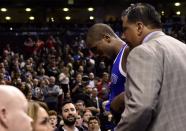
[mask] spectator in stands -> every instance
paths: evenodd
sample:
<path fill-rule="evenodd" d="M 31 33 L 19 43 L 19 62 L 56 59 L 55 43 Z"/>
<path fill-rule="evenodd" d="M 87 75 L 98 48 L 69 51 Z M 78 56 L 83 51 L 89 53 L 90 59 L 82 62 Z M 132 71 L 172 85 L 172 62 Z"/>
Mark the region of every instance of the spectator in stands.
<path fill-rule="evenodd" d="M 84 93 L 85 92 L 90 98 L 92 94 L 92 89 L 93 89 L 88 83 L 85 87 Z"/>
<path fill-rule="evenodd" d="M 83 77 L 84 73 L 84 66 L 82 65 L 80 65 L 78 69 L 77 73 L 82 75 Z"/>
<path fill-rule="evenodd" d="M 75 72 L 73 68 L 73 65 L 70 61 L 67 65 L 67 67 L 69 71 L 69 76 L 72 77 L 74 76 Z"/>
<path fill-rule="evenodd" d="M 27 101 L 25 97 L 17 88 L 10 86 L 4 85 L 0 85 L 0 97 L 1 95 L 0 104 L 0 131 L 32 131 L 32 129 L 31 124 L 32 120 L 27 114 L 28 105 Z"/>
<path fill-rule="evenodd" d="M 90 117 L 94 115 L 92 114 L 91 110 L 87 109 L 86 109 L 83 114 L 83 121 L 82 126 L 84 130 L 84 131 L 88 131 L 88 122 Z"/>
<path fill-rule="evenodd" d="M 34 100 L 43 101 L 44 97 L 43 99 L 43 91 L 41 87 L 39 85 L 40 80 L 39 82 L 39 80 L 35 78 L 33 81 L 32 94 L 32 99 Z"/>
<path fill-rule="evenodd" d="M 86 108 L 85 102 L 82 100 L 80 99 L 76 101 L 75 106 L 78 113 L 79 114 L 82 116 Z"/>
<path fill-rule="evenodd" d="M 3 80 L 4 80 L 6 84 L 11 84 L 11 75 L 10 77 L 9 73 L 4 66 L 4 63 L 0 63 L 0 73 L 4 74 L 3 75 Z"/>
<path fill-rule="evenodd" d="M 57 112 L 53 110 L 51 110 L 48 112 L 49 116 L 49 121 L 53 129 L 53 131 L 57 129 L 57 120 L 58 122 L 57 116 Z"/>
<path fill-rule="evenodd" d="M 100 109 L 101 108 L 97 107 L 97 103 L 94 103 L 93 99 L 91 98 L 92 97 L 85 94 L 82 94 L 82 98 L 79 96 L 76 101 L 76 105 L 75 103 L 78 113 L 82 114 L 81 115 L 85 112 L 83 111 L 90 110 L 92 110 L 90 111 L 94 114 L 99 114 L 100 113 Z"/>
<path fill-rule="evenodd" d="M 33 126 L 33 131 L 53 131 L 52 128 L 51 124 L 50 126 L 49 117 L 47 111 L 41 106 L 37 103 L 32 101 L 33 102 L 29 102 L 28 115 L 33 119 L 32 128 Z"/>
<path fill-rule="evenodd" d="M 73 103 L 69 101 L 65 101 L 62 106 L 62 116 L 64 123 L 64 125 L 63 126 L 59 126 L 57 130 L 55 131 L 82 131 L 77 127 L 75 126 L 77 113 L 75 107 Z"/>
<path fill-rule="evenodd" d="M 97 84 L 98 94 L 98 96 L 101 98 L 106 96 L 102 96 L 104 95 L 108 96 L 109 89 L 110 87 L 109 88 L 110 84 L 109 76 L 108 72 L 104 72 L 102 75 L 102 77 Z M 103 90 L 105 90 L 108 92 L 104 92 L 108 94 L 103 94 Z"/>
<path fill-rule="evenodd" d="M 93 104 L 93 107 L 97 108 L 95 109 L 97 110 L 93 110 L 91 111 L 96 113 L 94 114 L 99 114 L 100 112 L 100 108 L 102 104 L 102 98 L 101 100 L 98 96 L 98 91 L 96 87 L 95 86 L 92 90 L 91 97 L 90 98 Z"/>
<path fill-rule="evenodd" d="M 40 69 L 38 69 L 38 73 L 39 73 L 37 77 L 38 77 L 39 80 L 42 80 L 46 77 L 45 70 L 43 67 Z"/>
<path fill-rule="evenodd" d="M 91 116 L 89 119 L 88 124 L 88 131 L 101 131 L 100 126 L 100 122 L 99 118 L 95 116 Z"/>
<path fill-rule="evenodd" d="M 64 94 L 64 101 L 72 101 L 71 94 L 70 92 L 67 92 L 65 96 Z"/>
<path fill-rule="evenodd" d="M 65 95 L 66 95 L 66 93 L 70 91 L 69 88 L 69 71 L 67 67 L 63 67 L 62 71 L 59 75 L 59 82 L 62 88 Z"/>
<path fill-rule="evenodd" d="M 72 96 L 72 100 L 75 101 L 76 96 L 82 93 L 83 91 L 82 77 L 82 75 L 81 74 L 77 74 L 76 77 L 76 78 L 73 82 L 71 87 L 71 91 L 72 95 L 70 96 Z"/>
<path fill-rule="evenodd" d="M 55 38 L 51 35 L 50 35 L 47 40 L 45 46 L 49 49 L 50 49 L 56 46 L 56 42 Z"/>
<path fill-rule="evenodd" d="M 91 87 L 91 88 L 95 87 L 96 83 L 95 77 L 93 72 L 92 72 L 90 73 L 89 74 L 89 84 Z"/>
<path fill-rule="evenodd" d="M 76 117 L 76 121 L 75 125 L 79 128 L 83 130 L 83 126 L 82 125 L 83 119 L 81 115 L 79 114 L 77 114 Z"/>
<path fill-rule="evenodd" d="M 32 54 L 34 50 L 35 42 L 31 39 L 33 38 L 29 37 L 25 40 L 24 45 L 24 52 L 26 57 L 29 57 L 31 54 L 32 56 Z"/>
<path fill-rule="evenodd" d="M 60 92 L 60 88 L 57 84 L 56 86 L 56 80 L 54 76 L 51 76 L 49 79 L 49 84 L 44 90 L 44 100 L 47 104 L 50 109 L 50 110 L 54 110 L 57 111 L 58 99 L 58 97 L 61 91 Z"/>
<path fill-rule="evenodd" d="M 59 74 L 59 70 L 57 65 L 56 56 L 54 55 L 48 55 L 48 63 L 46 69 L 47 72 L 49 76 L 55 76 L 57 78 Z"/>

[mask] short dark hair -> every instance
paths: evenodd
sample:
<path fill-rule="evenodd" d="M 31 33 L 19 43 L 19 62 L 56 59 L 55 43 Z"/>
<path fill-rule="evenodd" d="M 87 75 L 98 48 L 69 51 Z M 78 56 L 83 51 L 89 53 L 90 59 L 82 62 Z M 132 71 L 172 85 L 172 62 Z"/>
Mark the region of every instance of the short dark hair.
<path fill-rule="evenodd" d="M 89 124 L 91 120 L 97 120 L 99 125 L 100 125 L 100 119 L 96 116 L 91 116 L 88 121 L 88 125 Z"/>
<path fill-rule="evenodd" d="M 73 102 L 71 100 L 67 100 L 63 102 L 61 106 L 61 109 L 63 109 L 63 107 L 67 104 L 72 103 L 73 105 Z"/>
<path fill-rule="evenodd" d="M 74 103 L 78 104 L 76 103 L 83 103 L 81 104 L 85 105 L 85 101 L 81 99 L 79 99 Z"/>
<path fill-rule="evenodd" d="M 104 35 L 108 34 L 109 35 L 113 37 L 117 37 L 117 36 L 114 32 L 112 28 L 108 25 L 103 23 L 97 23 L 93 25 L 88 29 L 87 37 L 86 35 L 86 41 L 87 45 L 93 44 L 93 43 L 98 41 L 102 39 Z"/>
<path fill-rule="evenodd" d="M 49 116 L 53 116 L 53 115 L 57 116 L 57 112 L 54 110 L 49 110 L 48 113 Z"/>
<path fill-rule="evenodd" d="M 146 26 L 149 26 L 154 29 L 157 28 L 161 28 L 162 26 L 161 20 L 161 16 L 160 15 L 152 5 L 145 3 L 138 3 L 134 4 L 131 4 L 131 6 L 127 8 L 127 9 L 122 12 L 122 17 L 127 16 L 129 22 L 133 23 L 139 21 L 144 22 L 142 23 Z"/>

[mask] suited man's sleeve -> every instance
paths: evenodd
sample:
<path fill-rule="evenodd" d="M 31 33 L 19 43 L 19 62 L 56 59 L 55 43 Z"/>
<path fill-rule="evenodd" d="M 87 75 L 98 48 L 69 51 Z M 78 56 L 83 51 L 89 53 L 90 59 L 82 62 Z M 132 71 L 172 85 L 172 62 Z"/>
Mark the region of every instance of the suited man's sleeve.
<path fill-rule="evenodd" d="M 156 110 L 156 108 L 158 101 L 158 93 L 160 89 L 161 81 L 162 77 L 161 70 L 161 64 L 162 66 L 161 60 L 158 60 L 158 59 L 155 52 L 146 48 L 142 46 L 141 46 L 134 48 L 130 53 L 127 60 L 127 77 L 126 86 L 125 105 L 125 109 L 122 115 L 122 117 L 120 121 L 115 129 L 115 131 L 145 131 L 148 127 L 151 121 L 153 114 Z"/>

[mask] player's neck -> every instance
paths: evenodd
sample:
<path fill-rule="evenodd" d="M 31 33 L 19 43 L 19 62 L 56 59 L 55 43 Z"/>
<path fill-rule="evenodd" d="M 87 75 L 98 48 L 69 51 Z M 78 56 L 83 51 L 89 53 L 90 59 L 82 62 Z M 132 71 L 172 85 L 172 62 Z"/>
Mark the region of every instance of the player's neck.
<path fill-rule="evenodd" d="M 118 38 L 115 42 L 115 54 L 118 54 L 119 52 L 123 46 L 123 41 L 119 39 Z"/>

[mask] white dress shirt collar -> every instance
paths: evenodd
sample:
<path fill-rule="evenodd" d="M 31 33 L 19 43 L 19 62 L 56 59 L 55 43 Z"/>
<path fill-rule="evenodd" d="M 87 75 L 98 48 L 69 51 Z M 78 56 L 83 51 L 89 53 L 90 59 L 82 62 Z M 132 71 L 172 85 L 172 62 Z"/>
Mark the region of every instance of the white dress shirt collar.
<path fill-rule="evenodd" d="M 157 35 L 155 34 L 164 33 L 161 31 L 155 31 L 150 33 L 144 38 L 142 43 L 144 43 L 148 41 L 151 37 L 152 36 Z"/>

